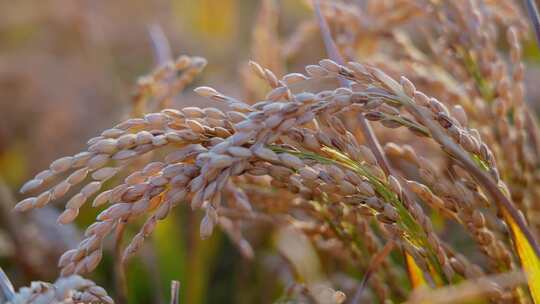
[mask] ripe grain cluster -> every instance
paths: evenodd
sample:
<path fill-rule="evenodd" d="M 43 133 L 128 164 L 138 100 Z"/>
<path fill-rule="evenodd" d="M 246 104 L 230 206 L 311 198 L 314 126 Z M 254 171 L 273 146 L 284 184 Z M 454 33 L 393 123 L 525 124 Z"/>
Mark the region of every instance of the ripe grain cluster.
<path fill-rule="evenodd" d="M 199 227 L 201 238 L 208 238 L 216 228 L 224 231 L 247 259 L 257 253 L 244 233 L 245 224 L 270 224 L 284 234 L 299 235 L 313 244 L 317 251 L 342 266 L 332 267 L 327 280 L 306 280 L 290 290 L 291 298 L 326 303 L 366 301 L 370 303 L 419 302 L 442 303 L 455 296 L 456 303 L 479 296 L 493 303 L 540 303 L 540 253 L 538 245 L 540 182 L 540 139 L 537 119 L 526 101 L 522 47 L 528 28 L 519 6 L 510 1 L 467 0 L 457 1 L 396 0 L 392 1 L 369 1 L 367 6 L 327 0 L 313 6 L 320 19 L 306 21 L 282 46 L 272 32 L 273 1 L 265 1 L 261 12 L 264 21 L 254 31 L 254 56 L 262 62 L 249 61 L 242 73 L 248 98 L 230 96 L 206 85 L 195 89 L 197 94 L 215 103 L 216 107 L 169 108 L 171 97 L 184 89 L 207 64 L 203 58 L 183 56 L 140 79 L 133 101 L 132 117 L 90 139 L 84 152 L 59 158 L 23 186 L 21 192 L 29 195 L 15 206 L 16 211 L 28 211 L 68 197 L 58 224 L 73 223 L 85 203 L 102 210 L 85 232 L 83 242 L 63 254 L 59 261 L 61 279 L 54 284 L 34 284 L 18 293 L 12 303 L 35 303 L 25 297 L 29 294 L 59 298 L 69 279 L 75 282 L 73 300 L 112 302 L 103 290 L 78 276 L 92 272 L 102 260 L 105 239 L 127 223 L 140 226 L 123 251 L 122 264 L 137 252 L 161 221 L 165 221 L 176 206 L 184 205 L 204 215 Z M 330 58 L 305 67 L 305 72 L 284 73 L 287 60 L 296 57 L 302 44 L 315 38 L 319 25 Z M 336 278 L 351 267 L 362 274 L 347 285 Z M 474 249 L 460 247 L 455 239 L 466 240 Z M 290 267 L 302 269 L 290 255 Z"/>

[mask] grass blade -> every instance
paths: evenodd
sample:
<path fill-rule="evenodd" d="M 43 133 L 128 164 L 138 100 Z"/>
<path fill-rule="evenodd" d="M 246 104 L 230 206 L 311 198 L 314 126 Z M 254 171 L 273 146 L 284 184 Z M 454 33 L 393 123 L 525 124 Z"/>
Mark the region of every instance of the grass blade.
<path fill-rule="evenodd" d="M 540 260 L 531 246 L 526 237 L 518 225 L 505 209 L 503 209 L 503 217 L 508 224 L 514 240 L 514 246 L 518 254 L 522 267 L 527 279 L 527 283 L 534 303 L 540 303 Z"/>
<path fill-rule="evenodd" d="M 408 274 L 412 289 L 415 289 L 422 286 L 428 286 L 428 285 L 424 277 L 423 271 L 420 268 L 416 263 L 414 259 L 411 255 L 406 252 L 405 253 L 405 258 L 406 266 Z"/>
<path fill-rule="evenodd" d="M 535 34 L 538 46 L 540 46 L 540 16 L 538 10 L 538 9 L 534 0 L 525 0 L 525 5 L 527 9 L 528 15 L 533 27 Z"/>
<path fill-rule="evenodd" d="M 364 276 L 358 288 L 357 289 L 351 302 L 352 304 L 356 304 L 360 303 L 361 296 L 370 278 L 375 272 L 390 253 L 395 246 L 395 242 L 391 239 L 382 249 L 381 251 L 372 258 L 368 268 L 364 275 Z"/>

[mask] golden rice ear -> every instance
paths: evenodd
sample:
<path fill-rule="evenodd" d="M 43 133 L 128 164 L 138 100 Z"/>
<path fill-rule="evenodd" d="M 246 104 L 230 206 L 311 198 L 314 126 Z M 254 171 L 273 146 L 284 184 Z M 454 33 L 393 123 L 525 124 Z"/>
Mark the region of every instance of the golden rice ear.
<path fill-rule="evenodd" d="M 322 35 L 326 50 L 332 60 L 321 61 L 322 65 L 328 69 L 336 72 L 340 70 L 338 63 L 342 65 L 345 64 L 333 39 L 327 22 L 322 14 L 319 0 L 315 0 L 314 3 L 316 18 Z M 387 176 L 392 176 L 394 172 L 384 153 L 378 140 L 364 116 L 359 115 L 360 127 L 364 136 L 375 159 L 375 161 L 382 169 Z M 384 85 L 388 87 L 392 90 L 396 90 L 401 87 L 398 83 L 381 71 L 377 69 L 373 69 L 373 73 L 378 80 Z M 409 278 L 418 281 L 424 276 L 416 271 L 418 270 L 413 268 L 408 270 L 416 275 Z M 413 95 L 415 91 L 414 85 L 406 79 L 404 80 L 408 86 L 409 94 Z M 405 189 L 404 196 L 406 202 L 410 204 L 412 200 L 408 189 Z M 339 77 L 341 85 L 348 88 L 350 82 Z M 393 184 L 395 185 L 395 179 L 392 179 Z M 443 276 L 442 272 L 436 275 Z M 407 263 L 408 267 L 411 264 Z"/>
<path fill-rule="evenodd" d="M 297 295 L 308 297 L 310 301 L 339 304 L 345 301 L 345 294 L 330 288 L 331 284 L 349 291 L 371 288 L 363 296 L 366 302 L 406 301 L 411 303 L 444 301 L 464 285 L 478 290 L 476 294 L 496 303 L 530 301 L 524 284 L 528 283 L 533 302 L 540 304 L 540 251 L 530 230 L 535 231 L 536 200 L 540 158 L 540 136 L 525 101 L 524 72 L 519 35 L 527 32 L 517 24 L 522 19 L 510 1 L 427 1 L 420 8 L 415 1 L 345 1 L 313 0 L 316 18 L 308 20 L 316 35 L 321 33 L 329 59 L 317 60 L 302 73 L 287 73 L 284 67 L 299 68 L 280 43 L 275 0 L 263 0 L 260 22 L 265 31 L 253 30 L 254 54 L 259 63 L 249 62 L 252 73 L 245 73 L 245 85 L 236 84 L 228 73 L 220 91 L 206 86 L 195 88 L 195 93 L 218 104 L 211 108 L 164 109 L 207 64 L 201 57 L 180 56 L 177 60 L 160 60 L 160 67 L 138 80 L 133 100 L 131 118 L 90 139 L 85 152 L 60 158 L 21 187 L 21 193 L 33 195 L 14 206 L 17 212 L 40 208 L 69 194 L 57 222 L 65 224 L 74 222 L 88 200 L 101 211 L 77 247 L 63 254 L 58 263 L 65 281 L 82 287 L 57 294 L 69 294 L 68 302 L 112 302 L 103 289 L 72 274 L 91 272 L 101 261 L 106 239 L 116 230 L 115 267 L 119 287 L 123 285 L 123 263 L 138 251 L 162 220 L 169 219 L 178 203 L 205 212 L 198 226 L 201 238 L 208 238 L 216 228 L 223 230 L 244 256 L 251 259 L 254 251 L 243 232 L 263 222 L 263 229 L 292 227 L 298 237 L 281 236 L 282 257 L 270 260 L 273 271 L 277 269 L 294 286 L 284 291 L 287 301 Z M 424 27 L 431 55 L 401 37 L 418 25 Z M 142 225 L 123 251 L 121 239 L 126 225 Z M 39 293 L 56 285 L 37 282 L 27 289 Z M 507 29 L 507 43 L 499 50 L 499 28 Z M 244 91 L 248 101 L 226 95 L 226 91 Z M 388 255 L 396 243 L 405 262 Z M 302 46 L 303 59 L 308 59 L 311 52 Z M 158 233 L 166 243 L 171 233 Z M 478 265 L 468 261 L 465 255 L 474 257 Z M 250 239 L 261 235 L 248 230 Z M 379 141 L 390 143 L 382 151 Z M 118 287 L 118 298 L 126 297 Z M 495 217 L 495 203 L 501 218 Z"/>

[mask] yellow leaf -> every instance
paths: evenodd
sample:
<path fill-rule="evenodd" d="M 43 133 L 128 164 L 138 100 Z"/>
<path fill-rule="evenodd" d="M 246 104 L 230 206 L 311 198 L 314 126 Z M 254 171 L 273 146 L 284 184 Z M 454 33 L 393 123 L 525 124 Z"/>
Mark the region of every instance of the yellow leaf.
<path fill-rule="evenodd" d="M 514 245 L 519 257 L 523 270 L 526 275 L 529 289 L 531 293 L 534 303 L 540 304 L 540 260 L 528 240 L 523 233 L 518 225 L 510 215 L 507 210 L 503 209 L 502 211 L 504 219 L 509 226 L 512 234 L 513 235 Z"/>
<path fill-rule="evenodd" d="M 420 268 L 416 263 L 411 255 L 406 252 L 405 253 L 406 264 L 409 278 L 413 289 L 415 289 L 422 286 L 427 286 L 427 282 L 425 280 L 423 272 Z"/>

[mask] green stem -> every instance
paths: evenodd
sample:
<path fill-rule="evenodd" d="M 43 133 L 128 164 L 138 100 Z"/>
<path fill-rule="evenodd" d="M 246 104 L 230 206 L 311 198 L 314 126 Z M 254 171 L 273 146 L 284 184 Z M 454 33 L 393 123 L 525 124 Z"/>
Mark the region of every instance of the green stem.
<path fill-rule="evenodd" d="M 403 238 L 416 248 L 426 248 L 428 253 L 428 260 L 436 273 L 442 282 L 448 283 L 448 279 L 445 276 L 439 263 L 434 250 L 427 240 L 427 236 L 422 228 L 416 221 L 403 204 L 398 195 L 391 190 L 386 182 L 376 177 L 364 164 L 355 162 L 346 155 L 336 150 L 323 146 L 322 151 L 332 155 L 333 158 L 322 156 L 316 153 L 304 151 L 296 151 L 273 145 L 269 148 L 278 153 L 288 153 L 304 159 L 311 159 L 323 164 L 333 164 L 347 168 L 355 172 L 359 175 L 367 179 L 369 183 L 373 186 L 377 194 L 397 209 L 399 216 L 399 221 L 396 223 L 404 233 Z"/>

